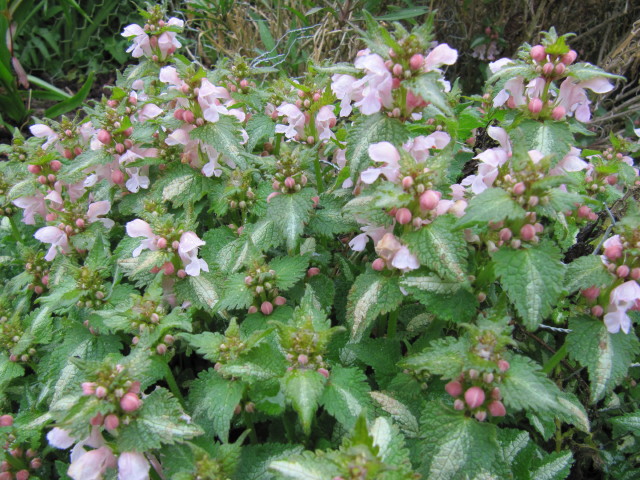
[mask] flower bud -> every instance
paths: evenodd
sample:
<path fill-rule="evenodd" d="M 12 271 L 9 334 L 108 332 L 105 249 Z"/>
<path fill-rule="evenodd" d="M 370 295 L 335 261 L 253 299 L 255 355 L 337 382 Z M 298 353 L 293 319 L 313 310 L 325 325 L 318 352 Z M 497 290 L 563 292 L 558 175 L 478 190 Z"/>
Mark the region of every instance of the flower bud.
<path fill-rule="evenodd" d="M 135 411 L 141 407 L 142 402 L 136 394 L 130 392 L 125 394 L 120 401 L 120 406 L 124 411 L 129 413 Z"/>
<path fill-rule="evenodd" d="M 0 417 L 0 427 L 5 427 L 14 425 L 13 424 L 13 419 L 12 415 L 6 414 L 1 416 Z"/>
<path fill-rule="evenodd" d="M 377 271 L 381 271 L 384 270 L 385 266 L 385 263 L 383 259 L 382 258 L 378 258 L 372 262 L 372 266 L 373 270 Z"/>
<path fill-rule="evenodd" d="M 85 227 L 85 223 L 84 219 L 80 218 L 77 218 L 79 219 L 76 219 L 75 223 L 77 227 L 82 229 Z"/>
<path fill-rule="evenodd" d="M 421 194 L 419 202 L 421 210 L 432 210 L 436 208 L 439 202 L 441 197 L 441 193 L 437 191 L 432 190 L 428 190 Z"/>
<path fill-rule="evenodd" d="M 577 58 L 578 53 L 574 50 L 570 50 L 568 53 L 564 54 L 561 58 L 562 63 L 567 66 L 572 64 Z"/>
<path fill-rule="evenodd" d="M 463 410 L 465 407 L 464 401 L 461 399 L 457 399 L 454 401 L 454 405 L 453 405 L 455 410 Z"/>
<path fill-rule="evenodd" d="M 294 188 L 296 184 L 295 180 L 291 177 L 287 177 L 284 181 L 284 184 L 287 189 L 292 189 Z"/>
<path fill-rule="evenodd" d="M 518 196 L 523 194 L 525 192 L 526 188 L 525 184 L 523 182 L 519 182 L 515 184 L 513 188 L 513 193 Z"/>
<path fill-rule="evenodd" d="M 590 287 L 585 289 L 581 291 L 581 293 L 586 299 L 591 301 L 596 300 L 600 293 L 600 289 L 596 286 L 592 286 Z"/>
<path fill-rule="evenodd" d="M 112 137 L 110 133 L 106 130 L 102 129 L 98 131 L 97 138 L 100 142 L 106 145 L 107 144 L 111 143 L 112 139 Z"/>
<path fill-rule="evenodd" d="M 83 395 L 92 395 L 96 393 L 96 383 L 94 382 L 83 382 L 81 385 L 83 391 Z"/>
<path fill-rule="evenodd" d="M 76 156 L 81 154 L 83 151 L 81 147 L 77 146 L 74 148 L 74 152 Z"/>
<path fill-rule="evenodd" d="M 478 421 L 483 422 L 487 417 L 487 412 L 485 411 L 479 411 L 475 413 L 474 416 Z"/>
<path fill-rule="evenodd" d="M 317 369 L 317 372 L 324 376 L 324 377 L 328 379 L 330 374 L 329 375 L 329 371 L 326 369 L 321 367 Z"/>
<path fill-rule="evenodd" d="M 482 292 L 479 292 L 476 297 L 479 303 L 481 303 L 485 301 L 487 297 L 486 293 Z"/>
<path fill-rule="evenodd" d="M 298 357 L 298 363 L 302 364 L 300 365 L 305 365 L 307 364 L 309 360 L 307 355 L 303 354 L 300 354 Z"/>
<path fill-rule="evenodd" d="M 133 381 L 129 387 L 128 392 L 134 393 L 135 394 L 139 394 L 141 390 L 141 382 L 137 381 Z"/>
<path fill-rule="evenodd" d="M 111 180 L 112 180 L 114 184 L 118 184 L 119 185 L 123 183 L 124 181 L 124 175 L 122 171 L 118 170 L 115 170 L 111 172 Z"/>
<path fill-rule="evenodd" d="M 256 306 L 253 305 L 248 308 L 248 314 L 252 314 L 257 313 L 258 310 Z"/>
<path fill-rule="evenodd" d="M 461 383 L 457 381 L 451 381 L 445 385 L 445 391 L 450 395 L 453 397 L 457 397 L 457 396 L 461 395 L 463 389 Z"/>
<path fill-rule="evenodd" d="M 563 120 L 566 114 L 566 109 L 562 106 L 558 106 L 554 108 L 553 107 L 552 113 L 551 115 L 554 120 L 558 121 Z"/>
<path fill-rule="evenodd" d="M 280 306 L 285 305 L 287 301 L 285 297 L 281 296 L 277 296 L 274 300 L 273 302 L 276 306 Z"/>
<path fill-rule="evenodd" d="M 535 228 L 533 225 L 529 224 L 525 224 L 520 230 L 520 237 L 525 241 L 530 241 L 534 239 L 536 233 Z"/>
<path fill-rule="evenodd" d="M 73 158 L 73 152 L 70 150 L 65 148 L 63 152 L 63 156 L 67 159 L 69 159 Z"/>
<path fill-rule="evenodd" d="M 43 289 L 40 285 L 34 287 L 34 292 L 38 295 L 42 294 L 43 293 Z"/>
<path fill-rule="evenodd" d="M 15 478 L 17 480 L 28 480 L 30 476 L 29 470 L 23 469 L 17 472 L 16 471 Z"/>
<path fill-rule="evenodd" d="M 47 177 L 43 176 L 45 175 L 40 175 L 37 180 L 40 184 L 44 184 L 43 185 L 47 183 Z"/>
<path fill-rule="evenodd" d="M 622 257 L 622 246 L 618 245 L 612 245 L 604 249 L 604 254 L 609 260 L 614 261 L 621 257 Z"/>
<path fill-rule="evenodd" d="M 543 67 L 543 74 L 546 76 L 550 76 L 553 72 L 555 67 L 554 67 L 553 63 L 547 62 Z"/>
<path fill-rule="evenodd" d="M 401 64 L 395 64 L 392 69 L 393 75 L 398 76 L 402 75 L 403 71 L 403 68 Z"/>
<path fill-rule="evenodd" d="M 483 381 L 486 383 L 491 383 L 494 381 L 494 377 L 493 373 L 488 372 L 488 373 L 483 374 Z"/>
<path fill-rule="evenodd" d="M 493 400 L 501 400 L 501 393 L 499 388 L 498 387 L 494 387 L 496 388 L 493 388 L 490 395 Z"/>
<path fill-rule="evenodd" d="M 532 46 L 530 53 L 532 59 L 539 63 L 543 61 L 546 57 L 546 53 L 545 48 L 541 45 L 537 45 L 533 47 Z"/>
<path fill-rule="evenodd" d="M 117 143 L 115 146 L 115 151 L 119 154 L 123 154 L 126 150 L 125 146 L 121 143 Z"/>
<path fill-rule="evenodd" d="M 188 110 L 183 113 L 183 121 L 189 124 L 193 123 L 195 120 L 195 116 L 192 111 L 190 111 Z"/>
<path fill-rule="evenodd" d="M 506 410 L 504 405 L 501 401 L 497 400 L 495 400 L 490 403 L 489 404 L 487 408 L 488 408 L 490 414 L 494 417 L 502 417 L 506 415 Z"/>
<path fill-rule="evenodd" d="M 105 417 L 104 421 L 104 425 L 107 430 L 114 430 L 118 428 L 120 422 L 118 417 L 114 414 L 110 414 Z"/>
<path fill-rule="evenodd" d="M 165 355 L 167 352 L 167 347 L 165 344 L 161 343 L 156 346 L 156 351 L 158 355 Z"/>
<path fill-rule="evenodd" d="M 184 117 L 185 110 L 181 108 L 179 108 L 174 111 L 173 116 L 175 119 L 183 121 L 184 119 L 183 115 Z"/>
<path fill-rule="evenodd" d="M 320 273 L 320 269 L 317 267 L 312 267 L 308 269 L 307 273 L 307 277 L 312 277 L 317 275 Z"/>
<path fill-rule="evenodd" d="M 505 372 L 508 370 L 509 370 L 510 366 L 509 362 L 503 359 L 499 359 L 501 360 L 498 360 L 497 364 L 500 371 Z"/>
<path fill-rule="evenodd" d="M 636 267 L 631 270 L 631 278 L 636 281 L 640 279 L 640 268 Z"/>
<path fill-rule="evenodd" d="M 163 266 L 162 268 L 165 275 L 170 276 L 168 275 L 173 275 L 175 272 L 175 267 L 172 262 L 166 262 Z"/>
<path fill-rule="evenodd" d="M 598 305 L 596 305 L 591 308 L 591 312 L 595 317 L 599 317 L 603 315 L 604 314 L 604 310 L 602 306 Z"/>
<path fill-rule="evenodd" d="M 537 98 L 532 98 L 529 103 L 528 106 L 529 111 L 533 114 L 536 115 L 541 111 L 543 107 L 543 103 L 541 99 Z"/>
<path fill-rule="evenodd" d="M 409 224 L 407 223 L 411 222 L 412 216 L 411 211 L 406 208 L 401 208 L 397 210 L 395 217 L 398 222 L 402 225 Z"/>
<path fill-rule="evenodd" d="M 36 470 L 42 467 L 42 460 L 39 458 L 35 458 L 30 461 L 30 467 L 35 470 Z"/>
<path fill-rule="evenodd" d="M 107 393 L 107 389 L 103 386 L 99 386 L 95 389 L 95 393 L 96 397 L 101 398 L 102 398 L 106 397 Z"/>
<path fill-rule="evenodd" d="M 186 278 L 187 274 L 185 270 L 183 269 L 179 269 L 177 273 L 177 276 L 181 279 L 182 279 Z"/>
<path fill-rule="evenodd" d="M 500 240 L 504 242 L 508 242 L 512 237 L 512 233 L 510 229 L 505 227 L 500 230 L 499 235 Z"/>
<path fill-rule="evenodd" d="M 479 378 L 479 374 L 478 370 L 474 369 L 470 369 L 468 372 L 468 375 L 470 379 L 474 380 Z"/>
<path fill-rule="evenodd" d="M 406 190 L 410 188 L 414 183 L 414 179 L 410 176 L 405 176 L 402 180 L 402 187 Z"/>
<path fill-rule="evenodd" d="M 557 75 L 561 75 L 565 72 L 566 68 L 564 63 L 558 63 L 555 67 L 555 72 Z"/>
<path fill-rule="evenodd" d="M 409 63 L 409 65 L 412 70 L 416 70 L 420 69 L 423 65 L 424 63 L 424 59 L 423 55 L 419 54 L 415 54 L 410 58 Z"/>
<path fill-rule="evenodd" d="M 621 278 L 625 278 L 629 275 L 630 271 L 630 268 L 626 265 L 621 265 L 617 267 L 616 271 L 616 275 Z"/>
<path fill-rule="evenodd" d="M 261 312 L 265 315 L 270 315 L 273 311 L 274 308 L 272 303 L 268 301 L 266 301 L 262 303 L 260 308 Z"/>

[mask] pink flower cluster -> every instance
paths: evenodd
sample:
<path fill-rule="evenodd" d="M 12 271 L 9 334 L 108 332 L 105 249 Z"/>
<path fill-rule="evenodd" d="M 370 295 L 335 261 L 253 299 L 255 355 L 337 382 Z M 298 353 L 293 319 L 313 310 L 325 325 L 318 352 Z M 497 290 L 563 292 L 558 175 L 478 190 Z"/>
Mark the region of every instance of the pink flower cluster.
<path fill-rule="evenodd" d="M 134 58 L 139 58 L 143 56 L 156 60 L 163 60 L 176 51 L 176 49 L 181 47 L 181 43 L 176 38 L 177 34 L 174 29 L 182 30 L 184 22 L 178 18 L 172 17 L 165 24 L 164 20 L 160 20 L 157 24 L 147 24 L 143 27 L 137 24 L 133 24 L 126 27 L 121 34 L 125 38 L 132 39 L 133 43 L 127 48 L 127 53 L 131 53 Z"/>

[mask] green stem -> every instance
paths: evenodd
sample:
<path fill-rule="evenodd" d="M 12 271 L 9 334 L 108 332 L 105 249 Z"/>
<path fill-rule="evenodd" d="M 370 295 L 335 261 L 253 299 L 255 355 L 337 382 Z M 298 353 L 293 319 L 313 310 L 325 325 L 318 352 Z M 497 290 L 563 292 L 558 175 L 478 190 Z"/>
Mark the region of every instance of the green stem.
<path fill-rule="evenodd" d="M 247 412 L 243 410 L 242 416 L 245 424 L 249 429 L 249 434 L 250 440 L 252 444 L 259 444 L 253 421 L 250 414 Z"/>
<path fill-rule="evenodd" d="M 182 407 L 186 409 L 186 403 L 181 393 L 174 376 L 168 364 L 165 364 L 165 379 L 171 392 L 178 400 L 182 406 Z"/>
<path fill-rule="evenodd" d="M 283 135 L 284 134 L 276 134 L 275 139 L 275 143 L 273 151 L 273 155 L 276 156 L 278 156 L 280 152 L 280 148 Z"/>
<path fill-rule="evenodd" d="M 322 176 L 322 172 L 319 157 L 318 155 L 315 155 L 314 159 L 315 173 L 317 185 L 317 189 L 319 194 L 323 193 L 324 189 L 323 181 Z"/>
<path fill-rule="evenodd" d="M 549 79 L 545 84 L 541 97 L 542 102 L 543 100 L 543 105 L 546 105 L 548 100 L 548 93 L 550 88 L 551 82 Z"/>
<path fill-rule="evenodd" d="M 14 216 L 10 216 L 8 217 L 12 232 L 12 235 L 16 243 L 22 243 L 22 237 L 13 217 Z"/>
<path fill-rule="evenodd" d="M 566 341 L 562 346 L 546 363 L 543 367 L 542 371 L 548 375 L 562 360 L 564 360 L 568 353 Z"/>
<path fill-rule="evenodd" d="M 396 336 L 397 328 L 398 312 L 399 313 L 397 309 L 388 314 L 387 337 L 388 338 L 393 340 Z"/>

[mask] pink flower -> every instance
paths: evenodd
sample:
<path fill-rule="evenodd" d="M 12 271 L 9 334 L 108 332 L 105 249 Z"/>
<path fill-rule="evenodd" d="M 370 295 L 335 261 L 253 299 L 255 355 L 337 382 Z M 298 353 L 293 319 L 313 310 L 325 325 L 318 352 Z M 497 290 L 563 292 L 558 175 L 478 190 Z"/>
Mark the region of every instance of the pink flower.
<path fill-rule="evenodd" d="M 321 107 L 316 117 L 315 124 L 318 132 L 318 136 L 319 140 L 328 140 L 335 137 L 334 133 L 331 131 L 331 127 L 335 126 L 336 120 L 337 120 L 336 116 L 333 112 L 334 107 L 327 105 L 322 107 Z"/>
<path fill-rule="evenodd" d="M 161 108 L 156 105 L 152 103 L 146 103 L 138 112 L 138 121 L 143 122 L 149 119 L 154 118 L 158 116 L 164 112 Z"/>
<path fill-rule="evenodd" d="M 284 103 L 277 108 L 277 114 L 286 116 L 287 125 L 278 124 L 275 128 L 276 133 L 284 133 L 286 138 L 291 139 L 300 138 L 304 136 L 304 129 L 306 122 L 305 114 L 295 105 L 290 103 Z"/>
<path fill-rule="evenodd" d="M 515 106 L 527 104 L 524 94 L 524 88 L 523 77 L 517 76 L 510 79 L 505 83 L 504 87 L 496 96 L 493 101 L 493 106 L 498 107 L 504 105 L 508 100 L 511 97 Z"/>
<path fill-rule="evenodd" d="M 67 473 L 73 480 L 101 480 L 107 469 L 116 467 L 116 458 L 110 448 L 106 446 L 102 446 L 96 449 L 86 452 L 77 459 L 71 463 Z"/>
<path fill-rule="evenodd" d="M 149 474 L 150 464 L 142 453 L 134 452 L 124 452 L 119 455 L 117 464 L 118 466 L 118 480 L 149 480 Z"/>
<path fill-rule="evenodd" d="M 23 222 L 28 225 L 35 225 L 35 215 L 37 214 L 44 218 L 47 212 L 44 194 L 38 193 L 34 196 L 28 197 L 22 197 L 15 199 L 12 203 L 23 210 Z"/>
<path fill-rule="evenodd" d="M 36 137 L 41 138 L 47 137 L 47 141 L 43 144 L 41 148 L 46 151 L 49 145 L 56 143 L 58 139 L 58 134 L 49 127 L 43 124 L 35 124 L 29 127 L 30 132 Z"/>
<path fill-rule="evenodd" d="M 126 231 L 129 237 L 143 237 L 145 238 L 137 248 L 131 253 L 134 258 L 139 256 L 143 250 L 148 249 L 152 251 L 158 250 L 157 242 L 160 237 L 154 234 L 149 224 L 143 220 L 135 219 L 135 220 L 128 222 L 126 226 Z"/>
<path fill-rule="evenodd" d="M 114 226 L 114 221 L 110 219 L 102 218 L 97 218 L 102 215 L 106 215 L 110 211 L 111 205 L 109 201 L 98 201 L 90 204 L 88 208 L 87 215 L 87 219 L 88 223 L 93 223 L 97 221 L 102 222 L 105 227 L 109 229 Z"/>
<path fill-rule="evenodd" d="M 440 44 L 433 49 L 426 57 L 424 63 L 424 69 L 426 72 L 433 71 L 444 65 L 453 65 L 457 60 L 458 55 L 457 50 L 453 49 L 446 44 Z"/>
<path fill-rule="evenodd" d="M 567 114 L 575 113 L 575 118 L 582 122 L 589 122 L 591 115 L 589 107 L 590 103 L 585 89 L 589 89 L 596 93 L 606 93 L 613 90 L 614 86 L 605 78 L 601 77 L 596 77 L 582 82 L 578 82 L 574 79 L 569 77 L 564 80 L 560 86 L 557 104 L 564 107 L 566 110 Z"/>
<path fill-rule="evenodd" d="M 383 106 L 386 108 L 392 108 L 392 75 L 386 67 L 383 58 L 376 54 L 366 54 L 358 57 L 355 62 L 355 67 L 365 71 L 365 76 L 356 82 L 354 86 L 356 88 L 364 87 L 362 91 L 362 98 L 355 103 L 363 115 L 370 115 L 379 112 Z"/>
<path fill-rule="evenodd" d="M 54 427 L 47 435 L 47 439 L 50 445 L 56 448 L 61 449 L 66 449 L 71 447 L 76 441 L 71 437 L 67 431 L 58 427 Z"/>
<path fill-rule="evenodd" d="M 225 88 L 215 86 L 205 78 L 201 82 L 198 95 L 198 102 L 203 112 L 204 119 L 210 122 L 216 122 L 220 119 L 220 114 L 227 114 L 228 110 L 221 104 L 220 99 L 229 100 L 230 96 L 228 92 Z"/>
<path fill-rule="evenodd" d="M 511 155 L 511 147 L 508 135 L 505 130 L 499 127 L 490 126 L 487 130 L 490 137 L 498 141 L 501 147 L 490 148 L 473 158 L 481 160 L 482 163 L 478 166 L 478 173 L 475 175 L 471 175 L 462 180 L 461 185 L 466 186 L 471 186 L 471 190 L 474 194 L 478 194 L 490 187 L 497 177 L 499 167 L 505 164 Z"/>
<path fill-rule="evenodd" d="M 369 168 L 361 173 L 361 180 L 367 184 L 373 184 L 382 173 L 390 182 L 397 182 L 400 171 L 400 164 L 399 166 L 400 155 L 397 149 L 389 142 L 380 142 L 369 146 L 368 151 L 370 158 L 376 162 L 384 164 L 382 167 L 374 168 Z"/>
<path fill-rule="evenodd" d="M 202 259 L 197 259 L 198 249 L 199 247 L 205 245 L 205 242 L 198 237 L 194 232 L 184 232 L 181 236 L 178 249 L 178 253 L 184 264 L 186 273 L 191 276 L 199 276 L 201 270 L 207 272 L 209 271 L 207 263 Z"/>
<path fill-rule="evenodd" d="M 416 256 L 411 253 L 407 247 L 402 245 L 395 235 L 391 233 L 386 233 L 376 245 L 375 249 L 380 258 L 384 260 L 387 266 L 391 266 L 405 272 L 419 268 L 420 264 Z"/>
<path fill-rule="evenodd" d="M 340 116 L 342 117 L 350 115 L 352 111 L 351 101 L 360 101 L 362 98 L 362 92 L 365 87 L 361 84 L 356 84 L 357 79 L 351 75 L 341 74 L 332 75 L 332 81 L 331 88 L 337 99 L 341 100 L 340 107 Z"/>
<path fill-rule="evenodd" d="M 145 55 L 149 57 L 153 54 L 152 53 L 149 36 L 147 34 L 139 24 L 133 24 L 126 27 L 120 35 L 128 39 L 134 36 L 133 42 L 126 51 L 128 53 L 132 52 L 132 56 L 136 59 Z"/>
<path fill-rule="evenodd" d="M 440 150 L 446 147 L 449 143 L 451 139 L 448 133 L 439 131 L 438 131 L 426 136 L 419 136 L 412 139 L 403 145 L 403 148 L 411 154 L 417 163 L 423 163 L 430 155 L 429 149 L 435 149 Z"/>
<path fill-rule="evenodd" d="M 561 161 L 557 163 L 555 167 L 549 171 L 549 175 L 562 175 L 569 172 L 574 172 L 583 170 L 587 168 L 588 164 L 583 160 L 579 157 L 581 150 L 571 146 L 570 150 Z"/>
<path fill-rule="evenodd" d="M 378 243 L 386 233 L 389 233 L 389 230 L 385 227 L 379 227 L 371 225 L 366 225 L 360 228 L 364 233 L 358 235 L 352 239 L 349 243 L 350 248 L 355 251 L 363 251 L 366 247 L 369 238 L 371 238 L 375 245 Z"/>
<path fill-rule="evenodd" d="M 60 247 L 60 251 L 64 254 L 69 253 L 70 251 L 67 235 L 65 231 L 53 226 L 48 226 L 39 229 L 34 235 L 34 237 L 44 243 L 52 244 L 45 257 L 45 260 L 52 261 L 56 256 L 59 250 L 55 247 Z"/>
<path fill-rule="evenodd" d="M 607 328 L 610 333 L 616 333 L 622 330 L 625 334 L 629 333 L 631 326 L 631 320 L 626 313 L 628 309 L 633 308 L 638 300 L 640 300 L 640 287 L 636 281 L 630 280 L 620 285 L 612 290 L 610 296 L 610 303 L 607 310 L 608 312 L 604 317 L 604 322 Z"/>

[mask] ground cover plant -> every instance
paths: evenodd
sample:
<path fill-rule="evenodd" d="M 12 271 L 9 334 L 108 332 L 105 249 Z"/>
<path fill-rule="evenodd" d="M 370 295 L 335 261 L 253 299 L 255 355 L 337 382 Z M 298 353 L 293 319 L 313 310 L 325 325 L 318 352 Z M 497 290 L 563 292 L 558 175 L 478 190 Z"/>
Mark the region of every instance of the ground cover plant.
<path fill-rule="evenodd" d="M 603 150 L 578 149 L 578 137 L 590 134 L 591 102 L 624 79 L 582 61 L 569 45 L 572 36 L 546 31 L 540 45 L 523 45 L 512 59 L 495 60 L 483 95 L 466 97 L 443 70 L 457 62 L 458 51 L 432 37 L 432 19 L 408 31 L 398 23 L 382 26 L 365 14 L 367 28 L 361 32 L 367 46 L 349 63 L 317 62 L 297 81 L 240 58 L 222 59 L 209 70 L 180 54 L 183 21 L 152 6 L 143 25 L 128 25 L 122 33 L 136 62 L 121 73 L 110 95 L 59 121 L 35 120 L 28 139 L 16 130 L 12 145 L 1 145 L 0 188 L 3 289 L 0 298 L 0 434 L 4 450 L 0 479 L 284 479 L 635 478 L 638 455 L 637 323 L 640 306 L 640 220 L 638 171 L 634 164 L 638 141 L 614 136 Z"/>

